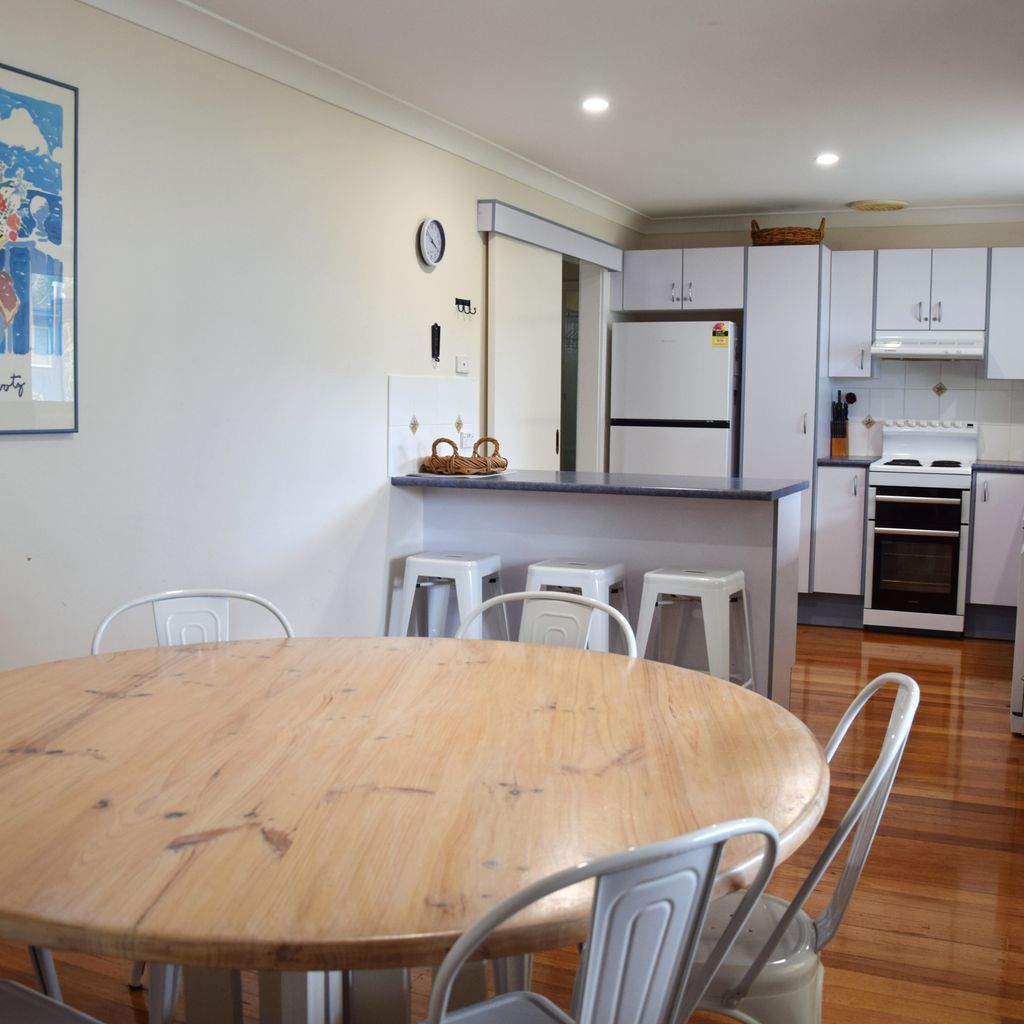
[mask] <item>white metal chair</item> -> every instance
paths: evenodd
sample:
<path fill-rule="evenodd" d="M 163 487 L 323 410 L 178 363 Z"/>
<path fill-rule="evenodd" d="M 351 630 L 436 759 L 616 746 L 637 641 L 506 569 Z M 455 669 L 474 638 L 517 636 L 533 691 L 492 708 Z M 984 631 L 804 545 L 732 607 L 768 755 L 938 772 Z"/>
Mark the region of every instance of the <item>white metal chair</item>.
<path fill-rule="evenodd" d="M 92 642 L 91 651 L 93 655 L 99 654 L 103 637 L 112 621 L 126 611 L 147 604 L 152 604 L 158 645 L 162 646 L 223 641 L 229 639 L 229 604 L 231 600 L 246 601 L 263 607 L 278 620 L 286 636 L 290 638 L 295 635 L 285 615 L 268 600 L 247 592 L 219 589 L 192 589 L 167 591 L 134 599 L 114 609 L 98 626 Z"/>
<path fill-rule="evenodd" d="M 169 591 L 143 596 L 122 604 L 105 617 L 95 632 L 91 648 L 92 655 L 99 654 L 106 629 L 121 613 L 151 603 L 158 646 L 173 646 L 192 643 L 222 642 L 229 639 L 229 609 L 231 600 L 248 602 L 262 607 L 275 617 L 288 638 L 294 637 L 294 632 L 287 618 L 273 603 L 257 595 L 241 591 L 221 589 L 191 589 Z M 151 1024 L 163 1024 L 173 1019 L 180 979 L 180 968 L 174 965 L 150 964 L 150 987 L 149 1014 Z M 137 960 L 133 965 L 129 985 L 134 988 L 141 987 L 145 963 Z"/>
<path fill-rule="evenodd" d="M 870 699 L 883 688 L 895 684 L 897 690 L 885 737 L 874 765 L 800 889 L 791 902 L 766 894 L 758 900 L 743 933 L 715 974 L 699 1006 L 747 1024 L 819 1024 L 824 971 L 820 954 L 837 930 L 861 874 L 893 784 L 919 701 L 919 687 L 914 680 L 900 673 L 886 673 L 875 678 L 859 694 L 842 717 L 824 751 L 830 763 L 848 730 Z M 853 838 L 831 899 L 821 914 L 813 920 L 801 909 L 852 832 Z M 727 927 L 741 894 L 731 894 L 712 903 L 698 958 L 702 960 Z"/>
<path fill-rule="evenodd" d="M 569 647 L 585 648 L 595 612 L 604 613 L 616 622 L 622 632 L 628 656 L 633 658 L 637 656 L 636 638 L 628 621 L 622 613 L 605 602 L 575 594 L 557 591 L 526 591 L 498 595 L 473 608 L 462 620 L 455 634 L 455 638 L 463 638 L 472 630 L 474 621 L 490 608 L 512 601 L 523 601 L 523 610 L 518 641 Z"/>
<path fill-rule="evenodd" d="M 101 1024 L 96 1019 L 72 1008 L 56 1000 L 9 980 L 0 980 L 0 1020 L 6 1024 Z"/>
<path fill-rule="evenodd" d="M 622 852 L 555 873 L 528 886 L 488 911 L 457 940 L 436 973 L 428 1010 L 428 1024 L 545 1024 L 607 1024 L 681 1024 L 689 1018 L 717 965 L 732 944 L 772 872 L 777 858 L 778 836 L 772 824 L 758 819 L 744 819 L 708 827 L 681 837 Z M 511 992 L 448 1014 L 447 1006 L 454 980 L 470 956 L 498 926 L 530 904 L 554 892 L 592 878 L 596 880 L 589 936 L 578 980 L 579 1012 L 571 1018 L 539 994 L 523 991 Z M 754 881 L 708 959 L 698 970 L 692 961 L 724 846 L 732 838 L 753 833 L 764 836 L 765 850 Z"/>

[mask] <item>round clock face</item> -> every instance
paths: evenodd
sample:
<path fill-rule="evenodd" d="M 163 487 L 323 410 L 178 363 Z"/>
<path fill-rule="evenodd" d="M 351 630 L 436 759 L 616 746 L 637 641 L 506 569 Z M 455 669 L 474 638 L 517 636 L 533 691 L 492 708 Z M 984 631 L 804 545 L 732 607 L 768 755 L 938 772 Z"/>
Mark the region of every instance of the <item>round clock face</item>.
<path fill-rule="evenodd" d="M 424 261 L 431 265 L 437 265 L 444 256 L 446 244 L 444 229 L 440 222 L 435 219 L 428 219 L 422 223 L 419 234 L 419 245 L 420 253 Z"/>

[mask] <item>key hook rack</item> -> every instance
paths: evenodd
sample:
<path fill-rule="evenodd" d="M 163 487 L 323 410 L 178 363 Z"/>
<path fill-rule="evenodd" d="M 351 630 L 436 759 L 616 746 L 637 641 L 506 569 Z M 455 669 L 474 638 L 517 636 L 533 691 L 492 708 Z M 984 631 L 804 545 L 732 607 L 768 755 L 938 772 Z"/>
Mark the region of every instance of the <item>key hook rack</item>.
<path fill-rule="evenodd" d="M 455 298 L 455 305 L 457 312 L 468 315 L 476 315 L 477 311 L 476 307 L 471 307 L 471 299 Z"/>

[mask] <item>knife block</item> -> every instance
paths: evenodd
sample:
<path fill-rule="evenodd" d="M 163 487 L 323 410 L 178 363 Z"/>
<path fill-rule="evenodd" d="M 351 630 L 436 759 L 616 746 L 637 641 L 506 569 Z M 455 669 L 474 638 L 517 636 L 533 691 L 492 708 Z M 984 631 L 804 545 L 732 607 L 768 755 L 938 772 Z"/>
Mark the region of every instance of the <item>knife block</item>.
<path fill-rule="evenodd" d="M 831 439 L 831 457 L 848 457 L 849 453 L 849 443 L 847 437 L 837 437 L 833 436 Z"/>

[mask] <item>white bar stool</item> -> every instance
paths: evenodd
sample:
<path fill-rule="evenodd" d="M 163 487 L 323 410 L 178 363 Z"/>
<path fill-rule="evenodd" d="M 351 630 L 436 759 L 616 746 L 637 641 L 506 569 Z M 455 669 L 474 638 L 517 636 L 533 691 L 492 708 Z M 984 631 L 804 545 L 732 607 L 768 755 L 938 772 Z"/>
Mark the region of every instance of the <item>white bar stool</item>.
<path fill-rule="evenodd" d="M 672 567 L 645 572 L 637 635 L 639 656 L 645 657 L 656 608 L 661 607 L 661 660 L 674 660 L 679 638 L 682 615 L 672 615 L 668 610 L 674 605 L 699 601 L 702 615 L 709 674 L 733 681 L 747 688 L 753 688 L 753 667 L 749 610 L 746 597 L 744 572 L 737 570 L 697 570 Z M 742 615 L 745 658 L 744 672 L 733 675 L 731 671 L 730 621 L 734 604 Z"/>
<path fill-rule="evenodd" d="M 573 593 L 601 601 L 614 607 L 613 595 L 620 597 L 620 610 L 628 619 L 629 615 L 624 563 L 608 563 L 578 560 L 548 559 L 528 565 L 525 591 L 559 591 Z M 597 651 L 609 651 L 609 625 L 607 613 L 594 614 L 590 632 L 589 649 Z"/>
<path fill-rule="evenodd" d="M 445 636 L 449 597 L 453 587 L 455 591 L 459 621 L 486 598 L 501 592 L 501 559 L 497 554 L 424 552 L 406 558 L 399 626 L 403 635 L 408 635 L 417 591 L 421 589 L 427 592 L 427 636 Z M 479 618 L 467 631 L 466 637 L 482 638 L 482 622 Z M 485 583 L 492 592 L 486 595 L 483 591 Z M 507 615 L 505 621 L 505 634 L 508 638 Z"/>

